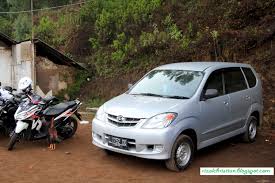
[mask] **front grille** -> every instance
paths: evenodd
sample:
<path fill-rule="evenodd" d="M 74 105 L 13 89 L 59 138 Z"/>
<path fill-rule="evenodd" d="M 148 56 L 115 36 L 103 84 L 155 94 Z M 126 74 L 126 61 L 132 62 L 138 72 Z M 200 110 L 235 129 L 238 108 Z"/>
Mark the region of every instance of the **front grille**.
<path fill-rule="evenodd" d="M 141 119 L 139 118 L 134 118 L 124 117 L 122 121 L 120 121 L 118 120 L 118 116 L 110 114 L 108 114 L 108 122 L 116 126 L 121 127 L 131 127 L 135 126 L 139 123 Z"/>

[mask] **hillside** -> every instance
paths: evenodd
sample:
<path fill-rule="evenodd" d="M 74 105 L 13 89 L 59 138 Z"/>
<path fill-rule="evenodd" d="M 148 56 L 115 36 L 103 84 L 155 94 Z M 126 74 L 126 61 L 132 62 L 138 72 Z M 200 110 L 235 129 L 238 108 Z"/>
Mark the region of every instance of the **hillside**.
<path fill-rule="evenodd" d="M 275 29 L 275 1 L 219 1 L 215 0 L 201 1 L 178 1 L 148 1 L 156 4 L 142 23 L 135 23 L 133 19 L 119 30 L 120 26 L 114 28 L 108 27 L 111 32 L 108 36 L 98 34 L 94 31 L 90 31 L 97 34 L 89 39 L 92 48 L 87 56 L 85 51 L 81 51 L 88 59 L 91 67 L 96 69 L 95 78 L 81 89 L 80 94 L 83 98 L 94 98 L 96 102 L 91 101 L 92 105 L 96 104 L 99 99 L 108 99 L 121 93 L 127 89 L 127 84 L 134 82 L 144 74 L 155 66 L 167 63 L 183 61 L 193 61 L 212 60 L 240 62 L 251 64 L 257 71 L 260 75 L 263 82 L 265 111 L 264 114 L 264 126 L 268 126 L 275 125 L 275 98 L 274 93 L 275 85 L 275 49 L 274 45 Z M 77 45 L 85 45 L 83 39 L 80 39 L 74 43 Z M 116 20 L 109 20 L 108 26 L 116 25 Z M 96 40 L 100 40 L 99 49 L 94 46 Z M 79 37 L 84 38 L 86 33 L 80 32 Z M 103 18 L 106 13 L 104 7 L 101 15 Z M 147 15 L 143 11 L 143 16 Z M 93 28 L 87 25 L 90 29 Z"/>

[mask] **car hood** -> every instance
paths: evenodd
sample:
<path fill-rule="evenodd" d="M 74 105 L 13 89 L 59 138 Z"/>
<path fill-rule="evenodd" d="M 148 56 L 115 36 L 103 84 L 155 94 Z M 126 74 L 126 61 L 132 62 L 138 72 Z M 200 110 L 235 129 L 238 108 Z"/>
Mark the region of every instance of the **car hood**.
<path fill-rule="evenodd" d="M 187 100 L 179 99 L 175 99 L 156 97 L 147 96 L 135 95 L 123 94 L 119 96 L 112 99 L 104 104 L 104 111 L 109 114 L 116 115 L 116 116 L 121 115 L 124 117 L 139 118 L 149 118 L 155 115 L 166 112 L 176 112 L 175 108 L 179 105 L 185 102 Z"/>

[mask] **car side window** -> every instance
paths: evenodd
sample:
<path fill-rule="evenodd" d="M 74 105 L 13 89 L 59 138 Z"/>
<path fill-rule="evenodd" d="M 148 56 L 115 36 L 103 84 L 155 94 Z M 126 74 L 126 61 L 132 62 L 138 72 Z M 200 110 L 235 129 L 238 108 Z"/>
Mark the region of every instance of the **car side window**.
<path fill-rule="evenodd" d="M 247 89 L 247 85 L 243 74 L 240 68 L 238 67 L 234 68 L 228 68 L 224 69 L 224 76 L 225 88 L 226 94 L 227 94 L 239 91 L 246 89 Z"/>
<path fill-rule="evenodd" d="M 221 70 L 217 70 L 217 71 L 212 72 L 208 78 L 206 83 L 204 87 L 203 93 L 204 95 L 207 89 L 215 89 L 217 90 L 219 95 L 217 96 L 220 96 L 224 94 L 223 89 L 223 83 L 222 72 Z"/>
<path fill-rule="evenodd" d="M 256 78 L 254 74 L 250 68 L 242 68 L 243 71 L 245 75 L 250 88 L 254 87 L 256 84 Z"/>

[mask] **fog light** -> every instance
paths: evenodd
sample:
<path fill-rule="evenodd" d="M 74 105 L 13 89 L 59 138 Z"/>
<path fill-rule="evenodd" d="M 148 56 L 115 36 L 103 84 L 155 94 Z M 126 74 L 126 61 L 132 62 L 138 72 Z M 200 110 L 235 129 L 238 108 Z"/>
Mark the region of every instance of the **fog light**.
<path fill-rule="evenodd" d="M 153 151 L 154 149 L 154 145 L 147 145 L 147 149 L 150 151 Z"/>
<path fill-rule="evenodd" d="M 155 145 L 155 146 L 154 150 L 158 152 L 162 152 L 164 148 L 164 146 L 162 145 Z"/>

